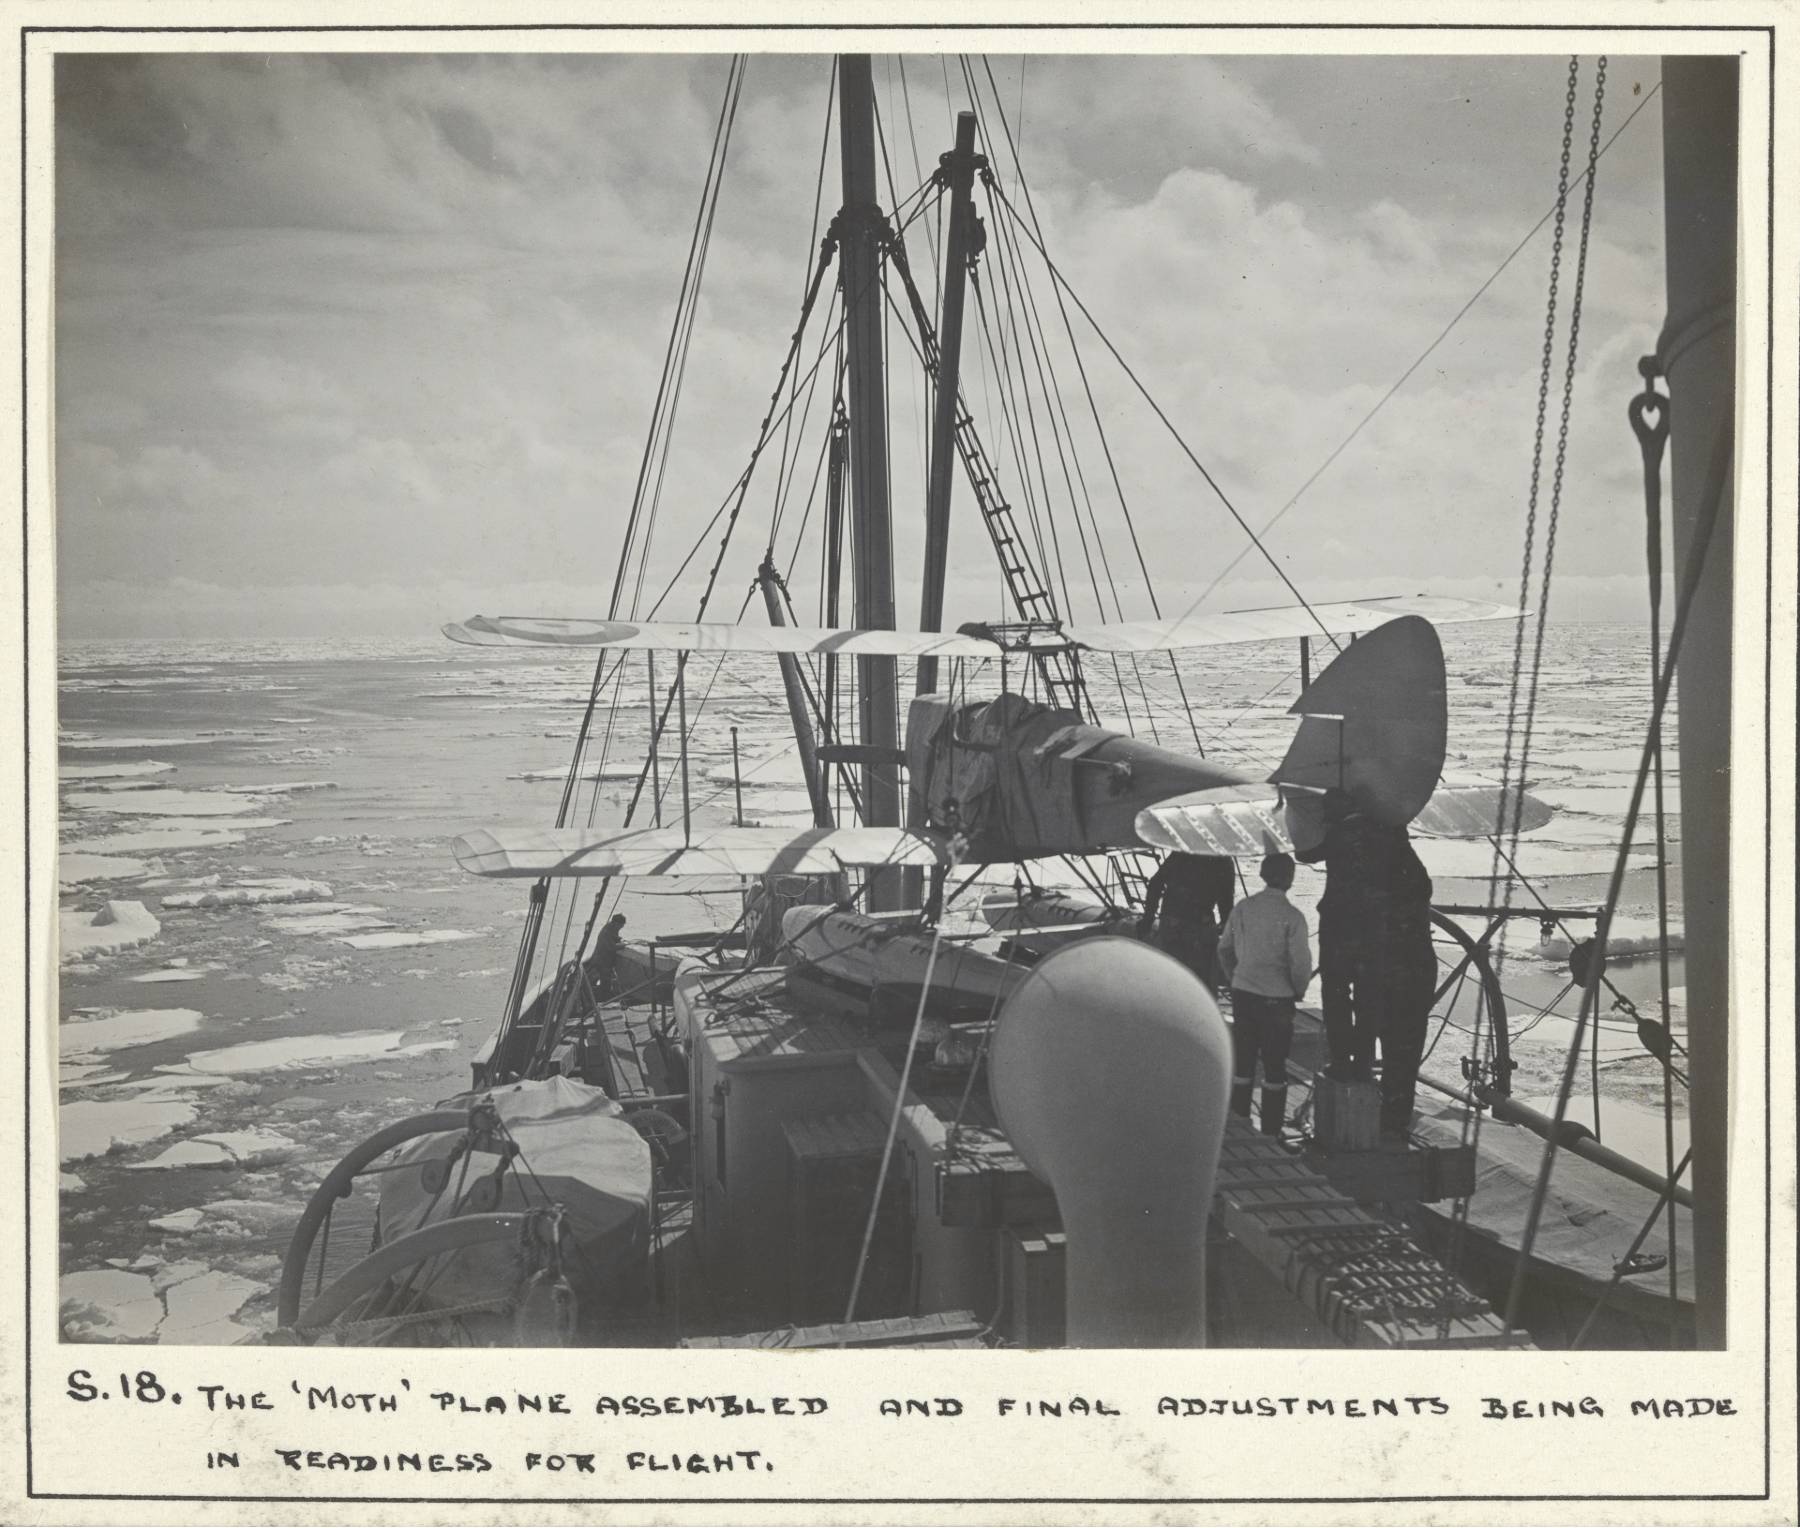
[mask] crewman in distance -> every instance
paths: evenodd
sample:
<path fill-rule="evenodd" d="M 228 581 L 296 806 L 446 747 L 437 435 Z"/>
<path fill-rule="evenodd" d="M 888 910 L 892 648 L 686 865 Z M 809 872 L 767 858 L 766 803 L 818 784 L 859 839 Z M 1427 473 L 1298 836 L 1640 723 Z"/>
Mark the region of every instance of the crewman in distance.
<path fill-rule="evenodd" d="M 1248 1119 L 1258 1059 L 1264 1070 L 1259 1123 L 1264 1135 L 1279 1136 L 1285 1121 L 1288 1080 L 1286 1066 L 1292 1042 L 1295 1008 L 1312 978 L 1313 964 L 1305 917 L 1286 897 L 1295 877 L 1295 861 L 1287 853 L 1274 852 L 1262 859 L 1260 871 L 1264 889 L 1233 906 L 1218 943 L 1218 958 L 1231 992 L 1234 1069 L 1231 1110 Z"/>

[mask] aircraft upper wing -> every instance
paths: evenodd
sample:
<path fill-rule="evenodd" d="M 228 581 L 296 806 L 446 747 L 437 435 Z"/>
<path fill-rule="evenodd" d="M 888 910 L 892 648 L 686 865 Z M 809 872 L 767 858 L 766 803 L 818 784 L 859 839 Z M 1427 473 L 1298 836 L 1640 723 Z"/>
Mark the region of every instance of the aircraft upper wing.
<path fill-rule="evenodd" d="M 461 869 L 485 878 L 510 878 L 698 875 L 833 874 L 854 867 L 938 864 L 940 849 L 931 838 L 899 828 L 804 829 L 725 827 L 697 829 L 689 840 L 678 827 L 598 832 L 577 828 L 497 828 L 472 830 L 453 841 L 453 853 Z"/>
<path fill-rule="evenodd" d="M 993 658 L 1005 650 L 997 638 L 974 631 L 939 633 L 915 631 L 713 623 L 641 622 L 559 617 L 476 616 L 442 628 L 447 638 L 466 645 L 497 647 L 567 646 L 688 651 L 829 654 L 860 656 Z M 1405 595 L 1335 603 L 1191 615 L 1167 620 L 1064 626 L 1060 634 L 1037 632 L 1025 640 L 1028 648 L 1070 643 L 1080 648 L 1108 652 L 1150 652 L 1308 636 L 1324 628 L 1334 633 L 1362 633 L 1409 614 L 1440 623 L 1517 619 L 1518 609 L 1486 602 L 1424 595 Z"/>
<path fill-rule="evenodd" d="M 443 627 L 450 640 L 476 646 L 571 646 L 690 651 L 717 653 L 743 652 L 911 657 L 996 657 L 1002 649 L 992 640 L 960 634 L 721 623 L 632 622 L 577 618 L 477 617 Z"/>
<path fill-rule="evenodd" d="M 1421 616 L 1435 624 L 1513 619 L 1523 613 L 1516 608 L 1482 601 L 1424 595 L 1406 595 L 1335 603 L 1197 614 L 1163 620 L 1067 626 L 1064 634 L 1085 649 L 1110 652 L 1148 652 L 1317 635 L 1322 627 L 1333 633 L 1363 633 L 1405 615 Z"/>

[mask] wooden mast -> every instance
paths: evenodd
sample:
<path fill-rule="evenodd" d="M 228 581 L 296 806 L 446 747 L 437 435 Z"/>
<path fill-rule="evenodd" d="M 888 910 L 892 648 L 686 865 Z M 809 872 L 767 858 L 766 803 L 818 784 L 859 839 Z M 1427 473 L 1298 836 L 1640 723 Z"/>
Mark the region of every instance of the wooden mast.
<path fill-rule="evenodd" d="M 854 625 L 869 629 L 892 629 L 895 624 L 887 450 L 880 237 L 883 223 L 877 200 L 874 111 L 870 56 L 846 54 L 838 60 L 843 204 L 838 216 L 841 290 L 845 317 L 853 523 Z M 898 825 L 900 818 L 896 661 L 890 657 L 858 658 L 863 821 L 870 825 Z M 867 908 L 884 911 L 900 905 L 903 890 L 897 870 L 870 871 Z"/>
<path fill-rule="evenodd" d="M 827 785 L 822 772 L 797 655 L 782 652 L 778 657 L 784 692 L 800 758 L 805 785 L 811 804 L 815 827 L 828 828 L 835 826 Z M 788 624 L 782 605 L 779 574 L 771 559 L 765 558 L 757 573 L 771 626 L 780 627 Z"/>
<path fill-rule="evenodd" d="M 1693 1163 L 1696 1342 L 1701 1349 L 1726 1346 L 1726 1247 L 1730 1097 L 1729 1082 L 1729 832 L 1733 519 L 1732 476 L 1728 471 L 1678 662 L 1682 866 L 1690 1074 L 1689 1108 Z M 1739 65 L 1734 55 L 1663 59 L 1665 212 L 1668 319 L 1657 347 L 1668 381 L 1672 419 L 1671 507 L 1677 592 L 1691 562 L 1714 442 L 1734 421 Z"/>
<path fill-rule="evenodd" d="M 976 122 L 973 112 L 958 113 L 954 150 L 943 159 L 951 195 L 950 222 L 945 262 L 929 481 L 926 502 L 926 545 L 922 581 L 920 628 L 926 631 L 941 631 L 949 534 L 951 491 L 956 458 L 955 433 L 958 410 L 960 355 L 966 288 L 966 270 L 973 237 L 974 213 L 972 191 L 976 162 L 974 149 Z M 938 659 L 929 655 L 918 660 L 916 691 L 920 694 L 934 693 L 937 687 Z"/>

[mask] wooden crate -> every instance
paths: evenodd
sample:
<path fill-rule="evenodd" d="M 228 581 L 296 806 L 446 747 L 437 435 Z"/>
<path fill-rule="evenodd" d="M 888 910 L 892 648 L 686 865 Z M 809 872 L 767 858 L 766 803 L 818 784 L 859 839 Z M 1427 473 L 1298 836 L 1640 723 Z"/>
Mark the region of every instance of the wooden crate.
<path fill-rule="evenodd" d="M 1313 1096 L 1315 1143 L 1325 1151 L 1363 1151 L 1376 1149 L 1380 1142 L 1380 1089 L 1374 1082 L 1337 1081 L 1320 1074 L 1316 1081 Z"/>
<path fill-rule="evenodd" d="M 793 1119 L 782 1126 L 788 1151 L 790 1232 L 788 1268 L 789 1316 L 796 1324 L 842 1320 L 854 1276 L 886 1134 L 886 1121 L 871 1111 Z M 873 1318 L 906 1314 L 910 1301 L 912 1262 L 911 1186 L 904 1174 L 909 1155 L 895 1151 L 858 1297 L 858 1316 Z"/>
<path fill-rule="evenodd" d="M 1017 1345 L 1035 1348 L 1061 1347 L 1066 1336 L 1066 1237 L 1060 1227 L 1026 1226 L 1008 1228 L 1004 1245 L 1007 1282 L 1006 1330 L 1009 1341 Z"/>

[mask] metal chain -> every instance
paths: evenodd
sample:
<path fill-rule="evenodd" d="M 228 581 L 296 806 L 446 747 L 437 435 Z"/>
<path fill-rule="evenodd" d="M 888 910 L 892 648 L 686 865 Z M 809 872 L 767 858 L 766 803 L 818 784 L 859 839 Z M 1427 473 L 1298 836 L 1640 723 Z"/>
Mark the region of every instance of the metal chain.
<path fill-rule="evenodd" d="M 1517 603 L 1522 611 L 1528 604 L 1535 553 L 1535 542 L 1549 389 L 1554 359 L 1554 340 L 1568 195 L 1568 173 L 1572 148 L 1579 61 L 1574 55 L 1569 64 L 1545 324 L 1535 416 L 1534 441 Z M 1503 749 L 1500 805 L 1495 838 L 1506 835 L 1507 788 L 1510 784 L 1518 709 L 1519 683 L 1524 661 L 1524 623 L 1522 617 L 1515 635 L 1506 732 Z M 1499 849 L 1497 844 L 1493 878 L 1500 879 Z"/>
<path fill-rule="evenodd" d="M 1533 735 L 1566 461 L 1568 431 L 1577 362 L 1587 257 L 1589 248 L 1608 58 L 1601 56 L 1597 62 L 1592 119 L 1574 290 L 1570 306 L 1569 333 L 1544 558 L 1518 768 L 1521 796 L 1514 813 L 1509 837 L 1510 859 L 1516 860 L 1525 781 Z M 1517 1278 L 1503 1323 L 1510 1334 L 1517 1313 Z M 1571 103 L 1573 99 L 1576 60 L 1571 61 Z M 1566 177 L 1568 131 L 1565 126 L 1564 172 Z M 1506 886 L 1506 901 L 1510 905 L 1512 888 L 1510 879 Z M 1524 1267 L 1526 1252 L 1522 1247 L 1518 1267 Z M 1540 1178 L 1539 1194 L 1547 1187 L 1547 1178 Z M 1596 1128 L 1599 1123 L 1596 1080 Z M 1604 961 L 1604 938 L 1598 958 Z M 1537 1209 L 1534 1204 L 1533 1231 Z"/>
<path fill-rule="evenodd" d="M 1582 311 L 1607 67 L 1605 55 L 1597 63 L 1591 133 L 1574 288 L 1569 313 L 1569 330 L 1551 494 L 1528 692 L 1524 713 L 1524 732 L 1518 763 L 1519 782 L 1522 793 L 1534 731 L 1535 713 L 1563 488 Z M 1516 858 L 1523 802 L 1522 794 L 1514 814 L 1508 842 Z"/>
<path fill-rule="evenodd" d="M 1549 390 L 1554 367 L 1555 337 L 1569 190 L 1569 167 L 1573 148 L 1580 56 L 1571 55 L 1568 70 L 1545 322 L 1536 402 L 1532 462 L 1521 560 L 1518 607 L 1523 612 L 1528 607 L 1534 559 Z M 1525 760 L 1521 757 L 1517 769 L 1518 801 L 1512 811 L 1509 835 L 1508 804 L 1514 783 L 1514 752 L 1519 718 L 1521 679 L 1524 669 L 1525 620 L 1522 614 L 1516 627 L 1496 826 L 1492 837 L 1494 852 L 1492 878 L 1501 888 L 1501 908 L 1510 912 L 1513 890 L 1512 875 L 1501 876 L 1503 860 L 1508 867 L 1516 856 L 1516 840 L 1523 810 Z M 1469 1203 L 1467 1196 L 1458 1196 L 1452 1218 L 1449 1254 L 1445 1263 L 1447 1288 L 1453 1285 L 1466 1231 Z M 1467 1069 L 1472 1078 L 1482 1065 L 1485 1003 L 1478 1003 L 1472 1028 Z M 1466 1110 L 1459 1130 L 1459 1147 L 1478 1151 L 1483 1113 L 1477 1105 Z M 1568 415 L 1567 389 L 1565 389 L 1553 504 L 1558 504 Z M 1497 980 L 1504 968 L 1505 944 L 1495 950 L 1493 963 Z M 1590 177 L 1584 209 L 1591 211 L 1592 161 L 1597 156 L 1597 143 L 1590 149 Z M 1502 840 L 1511 837 L 1515 855 L 1507 856 L 1502 849 Z M 1447 1336 L 1448 1320 L 1441 1324 Z"/>

